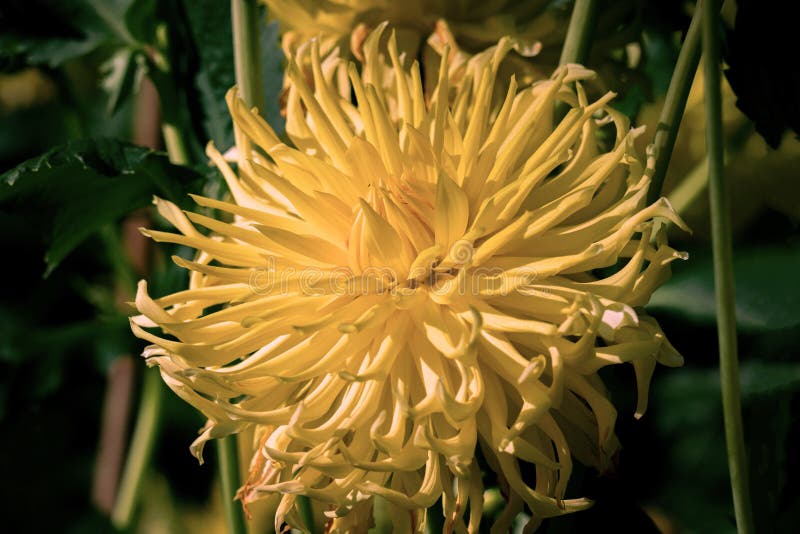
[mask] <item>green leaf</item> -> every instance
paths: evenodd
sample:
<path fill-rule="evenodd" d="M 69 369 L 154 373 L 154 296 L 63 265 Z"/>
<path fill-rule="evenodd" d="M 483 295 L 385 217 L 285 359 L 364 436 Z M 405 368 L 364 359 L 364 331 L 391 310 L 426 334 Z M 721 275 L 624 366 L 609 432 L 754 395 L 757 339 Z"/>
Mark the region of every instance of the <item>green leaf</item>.
<path fill-rule="evenodd" d="M 797 274 L 800 270 L 800 246 L 761 246 L 747 249 L 734 250 L 734 262 L 737 324 L 744 330 L 761 331 L 788 328 L 800 324 L 800 287 L 796 282 Z M 654 293 L 648 306 L 650 309 L 688 318 L 699 323 L 713 324 L 716 319 L 712 261 L 709 254 L 690 254 L 690 259 L 673 267 L 674 273 L 671 280 Z"/>
<path fill-rule="evenodd" d="M 138 92 L 142 80 L 147 73 L 148 65 L 143 46 L 132 43 L 117 49 L 101 66 L 100 71 L 103 77 L 101 84 L 108 95 L 107 110 L 109 115 L 115 114 L 130 97 Z M 156 21 L 153 0 L 134 0 L 125 13 L 124 21 L 125 25 L 124 30 L 131 39 L 135 39 L 142 43 L 151 43 L 154 37 Z"/>
<path fill-rule="evenodd" d="M 668 474 L 658 486 L 657 503 L 671 518 L 688 532 L 734 532 L 733 516 L 720 397 L 719 370 L 686 368 L 664 373 L 653 384 L 652 412 L 647 415 L 655 420 L 658 441 L 664 444 L 663 454 L 656 459 Z M 800 510 L 790 505 L 790 498 L 794 493 L 786 484 L 794 475 L 788 457 L 791 453 L 790 443 L 793 424 L 791 409 L 792 400 L 800 398 L 800 364 L 749 359 L 741 364 L 741 393 L 746 447 L 748 451 L 751 489 L 756 511 L 757 532 L 789 532 L 778 525 L 796 524 Z"/>
<path fill-rule="evenodd" d="M 109 40 L 131 44 L 132 38 L 122 22 L 125 11 L 131 0 L 74 0 L 66 2 L 53 0 L 7 0 L 4 4 L 4 11 L 0 22 L 4 26 L 0 31 L 0 65 L 18 66 L 20 62 L 34 65 L 45 64 L 51 67 L 57 67 L 66 61 L 87 54 Z"/>
<path fill-rule="evenodd" d="M 277 21 L 261 26 L 260 40 L 261 68 L 264 98 L 265 100 L 262 114 L 278 135 L 282 135 L 285 129 L 285 122 L 280 113 L 279 101 L 283 86 L 284 55 L 280 46 L 280 34 Z"/>
<path fill-rule="evenodd" d="M 125 13 L 124 21 L 127 29 L 133 37 L 141 42 L 147 43 L 151 43 L 155 40 L 156 26 L 157 28 L 156 4 L 156 0 L 133 0 Z"/>
<path fill-rule="evenodd" d="M 200 187 L 203 177 L 191 169 L 170 163 L 166 155 L 149 149 L 113 140 L 100 139 L 75 141 L 53 149 L 41 156 L 27 161 L 0 176 L 0 209 L 30 214 L 43 223 L 44 238 L 48 245 L 45 258 L 47 265 L 46 276 L 81 242 L 105 224 L 112 222 L 132 211 L 149 204 L 154 194 L 180 203 L 186 203 L 186 191 Z"/>
<path fill-rule="evenodd" d="M 190 29 L 199 60 L 199 64 L 195 79 L 195 84 L 201 100 L 203 115 L 203 123 L 206 133 L 220 150 L 225 150 L 234 144 L 233 127 L 225 100 L 225 94 L 235 83 L 232 25 L 230 4 L 213 0 L 201 0 L 187 5 L 187 11 Z"/>
<path fill-rule="evenodd" d="M 753 121 L 758 132 L 772 148 L 778 148 L 786 130 L 793 130 L 796 135 L 800 135 L 800 78 L 791 58 L 796 47 L 796 19 L 788 13 L 789 5 L 778 2 L 764 2 L 752 0 L 737 0 L 737 10 L 733 29 L 728 33 L 724 59 L 729 66 L 725 74 L 737 98 L 737 106 L 747 117 Z"/>
<path fill-rule="evenodd" d="M 139 86 L 146 70 L 143 55 L 129 48 L 121 48 L 106 61 L 101 68 L 104 74 L 102 85 L 109 96 L 107 107 L 109 115 L 117 112 L 125 101 L 134 93 L 138 91 Z"/>
<path fill-rule="evenodd" d="M 213 0 L 201 0 L 186 6 L 192 38 L 199 61 L 194 81 L 200 97 L 203 115 L 202 122 L 206 133 L 219 149 L 224 151 L 234 144 L 233 125 L 225 99 L 226 93 L 235 83 L 234 55 L 230 4 Z M 265 101 L 259 107 L 263 115 L 279 135 L 284 131 L 284 122 L 279 113 L 279 97 L 282 89 L 283 73 L 283 54 L 280 47 L 277 23 L 260 25 L 260 43 L 262 82 L 264 86 Z"/>
<path fill-rule="evenodd" d="M 795 524 L 798 519 L 797 507 L 786 506 L 784 502 L 789 494 L 797 496 L 795 491 L 787 491 L 787 482 L 791 476 L 788 468 L 790 463 L 788 458 L 791 450 L 788 441 L 788 435 L 793 425 L 793 416 L 791 411 L 792 395 L 776 393 L 768 398 L 751 402 L 743 411 L 743 416 L 746 426 L 747 445 L 749 464 L 749 479 L 756 532 L 790 532 L 788 525 Z M 795 371 L 795 384 L 797 384 L 797 368 Z M 762 417 L 766 413 L 770 413 L 769 417 Z"/>

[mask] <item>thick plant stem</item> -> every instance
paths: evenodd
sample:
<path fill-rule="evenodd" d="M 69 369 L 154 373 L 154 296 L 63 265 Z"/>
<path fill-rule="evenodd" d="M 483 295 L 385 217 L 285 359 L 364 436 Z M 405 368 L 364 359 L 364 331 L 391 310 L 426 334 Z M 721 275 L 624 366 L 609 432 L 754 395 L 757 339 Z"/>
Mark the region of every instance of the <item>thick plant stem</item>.
<path fill-rule="evenodd" d="M 297 495 L 297 505 L 298 511 L 302 520 L 309 532 L 313 533 L 315 530 L 314 523 L 313 508 L 312 510 L 310 499 L 303 495 Z"/>
<path fill-rule="evenodd" d="M 698 2 L 696 9 L 680 51 L 667 92 L 657 128 L 654 141 L 656 152 L 656 158 L 655 169 L 648 195 L 648 203 L 655 202 L 661 195 L 667 168 L 672 154 L 687 100 L 698 65 L 701 51 L 702 17 L 702 2 Z"/>
<path fill-rule="evenodd" d="M 255 0 L 232 0 L 231 4 L 235 62 L 235 74 L 240 96 L 248 106 L 259 106 L 263 101 L 259 71 L 259 44 L 258 40 L 259 14 L 258 6 Z M 240 485 L 239 464 L 236 436 L 228 436 L 217 440 L 216 446 L 223 503 L 229 534 L 245 534 L 247 531 L 241 506 L 233 500 Z"/>
<path fill-rule="evenodd" d="M 182 120 L 181 110 L 185 108 L 185 100 L 176 82 L 168 52 L 170 44 L 167 32 L 159 32 L 157 39 L 158 47 L 150 51 L 148 58 L 151 69 L 149 76 L 155 87 L 158 94 L 162 119 L 162 134 L 170 161 L 175 164 L 186 165 L 190 164 L 190 156 L 186 140 L 181 125 L 187 123 Z"/>
<path fill-rule="evenodd" d="M 115 504 L 111 516 L 111 521 L 115 528 L 124 530 L 129 527 L 138 501 L 139 493 L 146 469 L 149 464 L 159 427 L 162 397 L 162 386 L 160 373 L 158 369 L 148 369 L 144 374 L 141 400 L 137 419 L 127 459 L 121 479 Z"/>
<path fill-rule="evenodd" d="M 180 130 L 174 122 L 164 122 L 162 125 L 162 133 L 170 161 L 175 164 L 184 165 L 189 165 L 189 158 L 187 148 Z"/>
<path fill-rule="evenodd" d="M 240 484 L 238 459 L 235 436 L 227 436 L 216 441 L 216 447 L 225 517 L 229 533 L 234 534 L 243 534 L 247 532 L 240 504 L 234 501 L 234 496 Z"/>
<path fill-rule="evenodd" d="M 259 9 L 256 0 L 231 0 L 235 62 L 235 74 L 240 96 L 247 105 L 263 108 L 264 99 L 260 73 L 259 32 Z"/>
<path fill-rule="evenodd" d="M 597 0 L 576 0 L 573 9 L 559 62 L 559 66 L 571 63 L 585 63 L 589 52 L 592 36 L 594 32 L 595 16 Z"/>
<path fill-rule="evenodd" d="M 741 412 L 734 291 L 734 276 L 732 266 L 732 243 L 730 221 L 730 201 L 724 177 L 722 116 L 721 109 L 721 87 L 719 31 L 719 0 L 704 0 L 703 11 L 703 47 L 705 55 L 704 69 L 706 96 L 705 102 L 710 203 L 718 334 L 720 350 L 720 372 L 723 410 L 729 469 L 737 527 L 740 534 L 754 533 Z"/>

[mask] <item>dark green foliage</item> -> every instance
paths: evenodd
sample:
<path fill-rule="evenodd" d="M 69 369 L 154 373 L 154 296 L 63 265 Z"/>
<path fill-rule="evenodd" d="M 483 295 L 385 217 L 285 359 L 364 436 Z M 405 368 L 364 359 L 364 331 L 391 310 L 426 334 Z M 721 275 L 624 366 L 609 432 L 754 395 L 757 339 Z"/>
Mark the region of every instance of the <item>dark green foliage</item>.
<path fill-rule="evenodd" d="M 109 114 L 116 113 L 125 102 L 138 90 L 141 80 L 145 73 L 146 68 L 144 59 L 142 55 L 128 48 L 119 48 L 104 64 L 102 68 L 105 75 L 102 84 L 108 95 L 107 109 Z"/>
<path fill-rule="evenodd" d="M 120 23 L 130 0 L 101 1 L 97 0 L 7 0 L 0 9 L 0 68 L 9 69 L 25 64 L 56 67 L 67 61 L 84 55 L 108 41 L 124 42 L 130 40 L 130 35 Z"/>
<path fill-rule="evenodd" d="M 734 253 L 734 267 L 736 282 L 737 322 L 743 330 L 776 330 L 800 324 L 800 294 L 797 290 L 797 275 L 800 271 L 800 246 L 773 245 L 737 249 Z M 674 274 L 670 283 L 657 291 L 648 306 L 654 310 L 687 316 L 697 323 L 713 324 L 715 320 L 715 308 L 712 261 L 709 254 L 701 252 L 690 255 L 689 261 L 674 264 Z"/>
<path fill-rule="evenodd" d="M 149 204 L 155 194 L 179 203 L 185 203 L 187 191 L 196 190 L 202 183 L 202 177 L 188 168 L 171 164 L 165 154 L 113 140 L 73 141 L 24 163 L 0 176 L 0 208 L 11 213 L 35 212 L 47 244 L 46 262 L 48 274 L 81 242 L 104 225 L 117 220 L 134 210 Z"/>
<path fill-rule="evenodd" d="M 790 130 L 800 136 L 800 71 L 797 67 L 796 17 L 790 15 L 790 3 L 774 0 L 762 1 L 738 0 L 734 27 L 728 32 L 725 60 L 730 67 L 724 72 L 737 98 L 737 107 L 755 123 L 756 129 L 773 149 L 778 147 L 785 131 Z"/>
<path fill-rule="evenodd" d="M 191 35 L 199 57 L 199 68 L 195 78 L 196 87 L 201 99 L 204 117 L 203 124 L 208 135 L 220 150 L 225 150 L 233 145 L 233 125 L 224 99 L 226 91 L 235 84 L 235 79 L 231 14 L 230 3 L 211 1 L 191 2 L 191 8 L 187 10 Z"/>
<path fill-rule="evenodd" d="M 659 483 L 656 501 L 685 527 L 697 532 L 716 532 L 733 531 L 727 461 L 723 452 L 725 447 L 720 398 L 719 373 L 714 369 L 687 368 L 678 373 L 663 373 L 654 385 L 653 402 L 658 433 L 667 443 L 662 461 L 675 468 Z M 782 363 L 750 359 L 741 365 L 743 411 L 747 451 L 749 455 L 751 487 L 758 532 L 789 532 L 788 527 L 797 519 L 796 488 L 792 494 L 789 481 L 798 475 L 798 465 L 790 466 L 791 439 L 797 442 L 797 434 L 792 438 L 792 429 L 798 424 L 797 407 L 800 396 L 800 362 Z"/>
<path fill-rule="evenodd" d="M 113 283 L 101 240 L 91 237 L 81 245 L 46 279 L 42 279 L 38 268 L 41 254 L 34 229 L 8 216 L 0 215 L 0 232 L 4 237 L 4 245 L 14 252 L 4 269 L 9 281 L 0 288 L 0 436 L 0 471 L 5 482 L 0 489 L 5 532 L 64 532 L 87 533 L 114 532 L 109 522 L 90 502 L 92 476 L 95 466 L 108 365 L 121 355 L 137 356 L 143 345 L 131 335 L 125 312 L 118 310 L 111 292 L 97 310 L 97 298 L 87 301 L 87 292 L 106 292 Z M 168 475 L 183 498 L 199 504 L 207 501 L 214 458 L 209 454 L 210 467 L 199 468 L 186 449 L 190 437 L 202 423 L 198 414 L 176 397 L 165 394 L 164 407 L 169 424 L 161 439 L 158 469 Z M 153 285 L 169 292 L 186 280 L 166 285 L 162 280 L 185 274 L 185 270 L 157 276 Z"/>
<path fill-rule="evenodd" d="M 230 4 L 211 0 L 204 0 L 199 2 L 192 2 L 187 11 L 191 36 L 199 58 L 198 67 L 193 81 L 202 103 L 203 125 L 208 136 L 220 150 L 226 150 L 234 144 L 232 123 L 225 99 L 226 92 L 235 85 L 234 53 Z M 280 135 L 283 130 L 283 120 L 278 113 L 278 100 L 282 85 L 283 75 L 282 71 L 283 55 L 280 48 L 277 23 L 262 24 L 260 37 L 261 69 L 263 79 L 265 100 L 259 107 L 262 114 Z"/>
<path fill-rule="evenodd" d="M 201 149 L 211 139 L 223 151 L 233 145 L 233 128 L 223 96 L 235 82 L 230 3 L 211 0 L 7 0 L 0 8 L 0 71 L 8 72 L 32 65 L 42 68 L 58 87 L 56 100 L 32 109 L 15 109 L 0 117 L 0 230 L 9 271 L 0 308 L 0 469 L 4 482 L 0 491 L 5 530 L 12 532 L 111 532 L 111 527 L 89 501 L 107 367 L 119 354 L 139 355 L 143 345 L 131 335 L 118 291 L 130 298 L 137 273 L 121 274 L 113 255 L 122 255 L 116 223 L 158 195 L 186 207 L 188 191 L 218 197 L 226 194 L 218 173 L 207 165 Z M 673 263 L 674 277 L 655 294 L 648 308 L 686 360 L 684 369 L 658 368 L 652 382 L 650 408 L 642 420 L 634 420 L 633 370 L 625 365 L 601 371 L 619 413 L 616 429 L 623 447 L 610 472 L 601 475 L 577 464 L 566 497 L 589 496 L 597 501 L 592 511 L 544 522 L 541 532 L 655 532 L 645 509 L 655 509 L 684 532 L 732 532 L 734 528 L 720 404 L 712 272 L 707 246 L 693 237 L 690 261 Z M 800 446 L 800 284 L 800 251 L 790 221 L 759 217 L 759 234 L 738 238 L 735 251 L 744 419 L 758 532 L 790 532 L 800 519 L 800 461 L 794 453 Z M 781 4 L 740 1 L 737 23 L 728 37 L 728 76 L 742 107 L 773 146 L 786 128 L 797 128 L 798 71 L 784 51 L 792 51 L 790 20 Z M 606 28 L 619 43 L 631 36 L 643 45 L 640 69 L 626 75 L 617 105 L 633 117 L 642 104 L 664 95 L 689 17 L 685 2 L 673 1 L 603 7 L 631 11 L 618 28 Z M 215 455 L 201 469 L 186 450 L 203 417 L 170 393 L 164 398 L 165 421 L 152 467 L 167 478 L 177 505 L 207 505 Z M 131 101 L 143 76 L 149 76 L 158 90 L 164 118 L 177 125 L 187 139 L 192 167 L 172 165 L 165 154 L 113 139 L 130 139 Z M 261 57 L 265 102 L 258 107 L 279 135 L 284 127 L 277 107 L 284 73 L 276 23 L 261 25 Z M 158 297 L 187 287 L 187 273 L 169 261 L 170 254 L 192 257 L 188 248 L 160 245 L 154 249 L 148 277 L 150 293 Z M 489 489 L 501 482 L 488 470 L 483 481 Z M 46 251 L 47 278 L 42 280 L 42 252 Z M 531 465 L 521 465 L 524 473 L 533 481 Z M 165 222 L 153 216 L 152 225 L 160 228 Z"/>

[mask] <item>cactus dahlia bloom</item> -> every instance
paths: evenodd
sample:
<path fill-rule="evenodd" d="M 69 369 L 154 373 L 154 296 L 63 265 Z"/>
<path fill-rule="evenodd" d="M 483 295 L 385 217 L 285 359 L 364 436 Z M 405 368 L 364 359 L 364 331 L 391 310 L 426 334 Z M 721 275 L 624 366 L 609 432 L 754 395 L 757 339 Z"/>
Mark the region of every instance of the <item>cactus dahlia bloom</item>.
<path fill-rule="evenodd" d="M 505 56 L 498 74 L 502 81 L 514 74 L 521 86 L 547 78 L 558 64 L 568 25 L 571 8 L 571 1 L 530 0 L 523 2 L 503 0 L 361 0 L 262 0 L 267 5 L 269 17 L 280 23 L 282 48 L 287 57 L 294 57 L 297 64 L 311 79 L 308 43 L 312 38 L 318 38 L 321 57 L 363 58 L 363 42 L 370 29 L 387 19 L 397 33 L 397 45 L 400 52 L 410 58 L 422 58 L 424 92 L 427 98 L 438 80 L 438 57 L 449 48 L 448 73 L 451 86 L 458 86 L 463 78 L 469 58 L 505 37 L 516 51 Z M 637 77 L 638 56 L 625 48 L 628 43 L 638 45 L 638 35 L 619 31 L 624 22 L 637 18 L 637 3 L 630 0 L 618 0 L 597 20 L 592 47 L 592 62 L 602 74 L 590 83 L 591 94 L 601 94 L 611 87 L 624 90 L 632 78 Z M 346 68 L 337 73 L 343 82 L 347 80 Z M 504 90 L 497 88 L 497 96 L 502 97 Z M 285 89 L 290 82 L 288 77 L 283 80 Z"/>
<path fill-rule="evenodd" d="M 615 450 L 615 410 L 596 371 L 603 366 L 628 362 L 635 368 L 639 395 L 637 415 L 645 410 L 648 383 L 657 362 L 679 366 L 681 359 L 642 307 L 668 273 L 668 264 L 678 257 L 654 222 L 661 217 L 681 224 L 665 200 L 644 205 L 653 163 L 636 155 L 633 140 L 639 132 L 608 105 L 613 94 L 588 102 L 580 83 L 593 73 L 573 64 L 535 85 L 520 90 L 512 77 L 501 105 L 491 108 L 496 69 L 510 45 L 506 39 L 469 60 L 468 81 L 453 93 L 442 75 L 431 102 L 424 101 L 418 66 L 403 70 L 392 37 L 387 60 L 369 45 L 361 73 L 351 64 L 348 72 L 356 103 L 341 98 L 321 66 L 316 45 L 312 46 L 314 92 L 292 61 L 287 127 L 293 146 L 283 143 L 263 120 L 230 92 L 229 104 L 239 135 L 236 173 L 211 145 L 207 151 L 228 182 L 230 202 L 195 196 L 196 203 L 226 217 L 183 212 L 159 199 L 156 206 L 180 233 L 145 231 L 153 239 L 197 248 L 195 260 L 174 259 L 190 272 L 190 289 L 153 300 L 141 282 L 132 327 L 137 336 L 154 343 L 143 353 L 176 393 L 204 413 L 209 421 L 191 448 L 199 458 L 205 441 L 246 430 L 257 438 L 249 479 L 238 494 L 244 503 L 273 494 L 282 494 L 275 525 L 301 523 L 294 502 L 300 493 L 325 506 L 330 532 L 364 531 L 369 527 L 374 497 L 382 498 L 401 531 L 423 529 L 426 508 L 442 498 L 446 530 L 477 532 L 482 510 L 482 467 L 495 471 L 508 502 L 495 527 L 502 532 L 526 506 L 534 522 L 590 506 L 586 499 L 564 497 L 574 458 L 600 468 Z M 394 78 L 393 90 L 386 93 L 367 81 L 389 72 Z M 560 100 L 571 109 L 554 126 L 554 106 Z M 383 25 L 368 39 L 379 40 Z M 478 446 L 486 463 L 476 461 Z"/>
<path fill-rule="evenodd" d="M 527 81 L 546 77 L 545 67 L 527 62 L 522 58 L 537 55 L 545 48 L 547 57 L 546 65 L 555 65 L 566 32 L 569 10 L 563 6 L 553 8 L 547 0 L 522 3 L 503 0 L 488 3 L 480 0 L 409 0 L 402 2 L 391 0 L 337 0 L 320 4 L 319 0 L 261 0 L 267 5 L 269 16 L 280 23 L 284 53 L 290 57 L 299 55 L 298 64 L 303 67 L 308 65 L 300 51 L 311 38 L 319 38 L 322 58 L 337 49 L 347 57 L 351 49 L 357 58 L 362 58 L 361 45 L 367 31 L 387 19 L 396 30 L 399 51 L 416 58 L 421 52 L 427 57 L 441 51 L 443 44 L 449 44 L 451 55 L 449 66 L 452 72 L 458 71 L 469 56 L 495 43 L 503 36 L 510 37 L 515 49 L 522 57 L 512 55 L 506 58 L 506 68 Z"/>

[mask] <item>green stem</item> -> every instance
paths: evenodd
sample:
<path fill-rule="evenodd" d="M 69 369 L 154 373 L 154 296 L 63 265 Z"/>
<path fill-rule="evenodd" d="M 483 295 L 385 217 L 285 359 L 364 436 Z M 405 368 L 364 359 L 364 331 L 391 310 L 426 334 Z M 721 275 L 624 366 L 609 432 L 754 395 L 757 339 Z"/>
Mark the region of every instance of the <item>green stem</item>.
<path fill-rule="evenodd" d="M 301 519 L 308 529 L 311 534 L 315 533 L 315 526 L 312 506 L 309 498 L 304 495 L 297 495 L 297 506 Z"/>
<path fill-rule="evenodd" d="M 260 71 L 259 34 L 259 9 L 256 0 L 231 0 L 235 62 L 235 73 L 240 96 L 247 105 L 263 108 L 264 99 Z"/>
<path fill-rule="evenodd" d="M 703 159 L 689 171 L 681 182 L 670 191 L 668 198 L 674 209 L 679 215 L 684 215 L 693 203 L 697 201 L 703 192 L 707 190 L 708 182 L 708 159 Z M 752 126 L 748 121 L 742 120 L 733 135 L 728 141 L 723 155 L 725 165 L 728 164 L 729 156 L 736 153 L 747 140 L 752 131 Z"/>
<path fill-rule="evenodd" d="M 259 19 L 258 5 L 255 0 L 231 0 L 235 63 L 235 74 L 240 96 L 248 106 L 260 105 L 263 100 L 260 82 L 258 37 Z M 234 496 L 240 485 L 238 453 L 235 436 L 228 436 L 217 440 L 217 452 L 222 495 L 228 531 L 232 534 L 245 534 L 247 530 L 241 506 L 234 502 Z"/>
<path fill-rule="evenodd" d="M 232 534 L 245 534 L 247 531 L 241 506 L 234 501 L 234 496 L 240 485 L 236 436 L 227 436 L 216 441 L 216 447 L 218 464 L 226 523 L 228 527 L 228 532 Z"/>
<path fill-rule="evenodd" d="M 585 64 L 591 44 L 592 35 L 594 32 L 595 14 L 597 5 L 597 0 L 576 0 L 573 9 L 559 62 L 559 66 L 571 63 L 578 63 Z"/>
<path fill-rule="evenodd" d="M 181 126 L 186 124 L 185 115 L 186 104 L 185 96 L 176 82 L 176 77 L 170 62 L 169 45 L 169 36 L 165 26 L 160 26 L 156 32 L 156 47 L 148 48 L 146 56 L 150 67 L 149 76 L 155 87 L 159 97 L 162 127 L 162 134 L 170 161 L 175 164 L 186 165 L 190 163 L 190 156 L 184 130 Z"/>
<path fill-rule="evenodd" d="M 667 92 L 653 143 L 656 150 L 656 158 L 655 169 L 648 195 L 648 203 L 655 202 L 661 195 L 666 172 L 673 150 L 688 97 L 700 58 L 700 45 L 702 30 L 702 2 L 699 1 L 679 54 Z"/>
<path fill-rule="evenodd" d="M 165 114 L 165 118 L 162 124 L 162 133 L 169 158 L 172 163 L 176 164 L 185 165 L 189 165 L 189 157 L 187 148 L 182 134 L 180 129 L 173 120 L 167 121 L 168 118 Z"/>
<path fill-rule="evenodd" d="M 111 516 L 111 521 L 115 528 L 124 530 L 129 527 L 139 499 L 139 493 L 146 469 L 150 462 L 159 426 L 163 388 L 161 380 L 159 369 L 148 369 L 144 374 L 139 411 L 128 455 L 120 483 L 119 489 Z"/>
<path fill-rule="evenodd" d="M 391 534 L 394 529 L 388 508 L 389 504 L 386 500 L 379 496 L 373 496 L 373 515 L 375 523 L 374 530 L 373 528 L 375 534 Z"/>
<path fill-rule="evenodd" d="M 754 533 L 741 412 L 734 291 L 734 276 L 732 266 L 732 243 L 730 221 L 730 200 L 724 177 L 722 117 L 719 30 L 719 0 L 705 0 L 703 7 L 703 31 L 706 123 L 711 221 L 718 333 L 720 352 L 720 375 L 726 440 L 735 514 L 739 534 Z"/>

